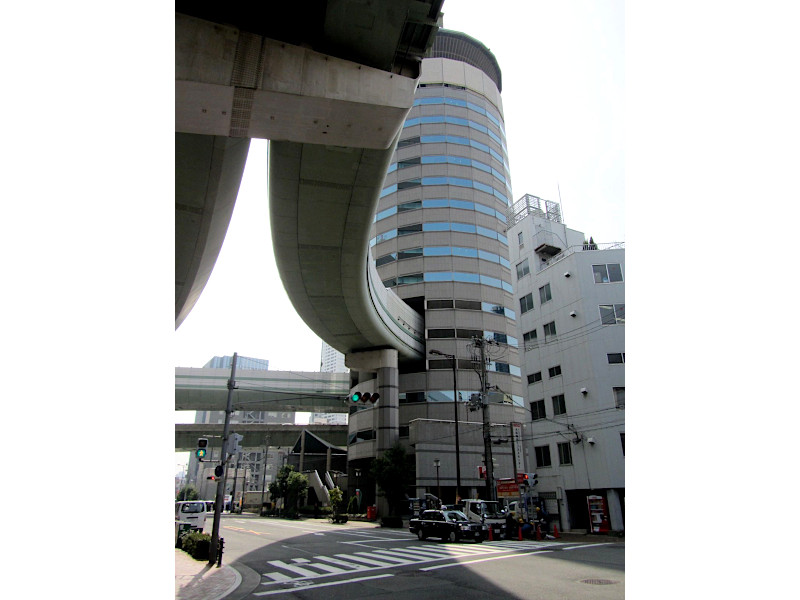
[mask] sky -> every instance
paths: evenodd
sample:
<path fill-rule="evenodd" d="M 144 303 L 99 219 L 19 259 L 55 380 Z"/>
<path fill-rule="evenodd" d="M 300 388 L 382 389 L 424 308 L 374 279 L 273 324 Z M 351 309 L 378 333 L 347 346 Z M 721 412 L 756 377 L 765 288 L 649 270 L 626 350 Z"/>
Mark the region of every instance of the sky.
<path fill-rule="evenodd" d="M 485 1 L 447 0 L 444 5 L 444 28 L 462 31 L 483 42 L 496 56 L 502 71 L 505 123 L 514 201 L 527 193 L 561 203 L 566 225 L 592 236 L 596 242 L 624 242 L 624 3 L 620 1 L 600 2 L 497 2 L 487 12 Z M 270 370 L 319 371 L 321 340 L 299 319 L 284 291 L 272 256 L 268 208 L 267 141 L 253 140 L 228 233 L 211 276 L 198 302 L 174 335 L 174 366 L 201 367 L 214 355 L 240 355 L 268 359 Z"/>

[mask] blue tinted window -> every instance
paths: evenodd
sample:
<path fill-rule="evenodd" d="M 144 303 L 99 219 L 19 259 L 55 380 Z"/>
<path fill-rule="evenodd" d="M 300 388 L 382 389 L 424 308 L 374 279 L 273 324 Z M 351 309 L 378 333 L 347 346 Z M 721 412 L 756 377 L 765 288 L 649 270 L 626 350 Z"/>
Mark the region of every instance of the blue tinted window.
<path fill-rule="evenodd" d="M 451 255 L 451 247 L 425 247 L 423 251 L 425 256 L 447 256 Z"/>
<path fill-rule="evenodd" d="M 478 257 L 478 251 L 473 248 L 468 248 L 452 247 L 452 254 L 455 256 L 469 257 L 476 258 Z"/>
<path fill-rule="evenodd" d="M 424 274 L 424 278 L 426 282 L 446 282 L 453 281 L 453 273 L 449 272 L 429 272 Z"/>
<path fill-rule="evenodd" d="M 451 223 L 451 229 L 452 231 L 468 233 L 476 233 L 476 228 L 474 225 L 462 223 Z"/>
<path fill-rule="evenodd" d="M 428 200 L 423 200 L 422 202 L 424 208 L 443 208 L 449 206 L 449 200 L 445 199 L 432 199 Z"/>
<path fill-rule="evenodd" d="M 478 274 L 468 273 L 453 273 L 453 281 L 472 283 L 480 283 L 479 276 Z"/>
<path fill-rule="evenodd" d="M 424 231 L 450 231 L 450 223 L 426 223 L 422 226 Z"/>
<path fill-rule="evenodd" d="M 453 208 L 463 209 L 470 210 L 474 210 L 475 206 L 473 202 L 466 201 L 462 200 L 450 200 L 450 206 Z"/>
<path fill-rule="evenodd" d="M 376 222 L 389 217 L 397 213 L 397 207 L 391 207 L 387 209 L 376 214 L 374 221 Z"/>

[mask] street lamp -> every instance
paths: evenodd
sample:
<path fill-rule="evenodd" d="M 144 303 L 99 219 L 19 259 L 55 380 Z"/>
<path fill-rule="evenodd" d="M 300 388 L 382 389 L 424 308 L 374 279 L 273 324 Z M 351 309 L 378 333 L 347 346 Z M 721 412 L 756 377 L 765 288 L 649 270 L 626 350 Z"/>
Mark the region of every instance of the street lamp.
<path fill-rule="evenodd" d="M 443 353 L 437 350 L 432 350 L 428 352 L 433 355 L 443 356 L 452 360 L 453 368 L 454 405 L 455 444 L 456 460 L 456 488 L 455 503 L 460 502 L 460 482 L 461 484 L 459 432 L 458 417 L 458 397 L 457 374 L 457 361 L 455 355 Z"/>
<path fill-rule="evenodd" d="M 437 494 L 438 498 L 441 503 L 441 493 L 439 475 L 440 463 L 440 459 L 436 458 L 435 460 L 434 458 L 433 464 L 436 469 L 437 489 Z"/>

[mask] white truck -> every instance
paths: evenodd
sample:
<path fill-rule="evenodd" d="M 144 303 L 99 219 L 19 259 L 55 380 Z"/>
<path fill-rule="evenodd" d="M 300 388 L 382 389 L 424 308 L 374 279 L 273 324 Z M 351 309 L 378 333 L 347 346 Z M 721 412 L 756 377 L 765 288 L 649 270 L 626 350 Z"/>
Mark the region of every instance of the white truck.
<path fill-rule="evenodd" d="M 463 500 L 464 507 L 463 512 L 466 514 L 470 521 L 487 525 L 491 529 L 493 539 L 498 540 L 503 538 L 505 534 L 506 524 L 506 513 L 499 502 L 495 501 L 477 500 Z"/>

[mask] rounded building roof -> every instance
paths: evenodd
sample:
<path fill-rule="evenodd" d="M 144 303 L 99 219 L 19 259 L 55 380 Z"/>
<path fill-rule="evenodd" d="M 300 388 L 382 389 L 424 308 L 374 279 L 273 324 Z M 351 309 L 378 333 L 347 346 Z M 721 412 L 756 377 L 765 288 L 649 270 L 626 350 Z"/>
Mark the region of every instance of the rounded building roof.
<path fill-rule="evenodd" d="M 472 37 L 460 32 L 444 29 L 440 29 L 436 35 L 430 53 L 429 58 L 445 58 L 462 61 L 481 70 L 496 84 L 498 91 L 502 92 L 502 74 L 498 63 L 494 55 L 484 44 Z"/>

